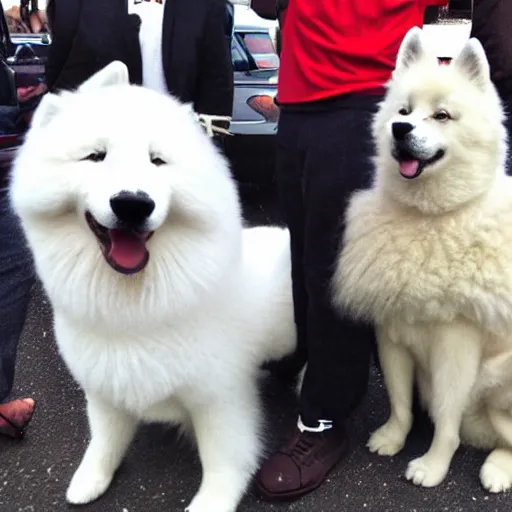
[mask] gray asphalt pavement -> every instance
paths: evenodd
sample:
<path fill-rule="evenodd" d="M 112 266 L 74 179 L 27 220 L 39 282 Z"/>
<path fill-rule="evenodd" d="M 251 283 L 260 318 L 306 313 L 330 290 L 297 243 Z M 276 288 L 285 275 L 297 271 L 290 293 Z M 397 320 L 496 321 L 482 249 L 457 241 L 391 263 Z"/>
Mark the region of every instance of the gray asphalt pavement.
<path fill-rule="evenodd" d="M 33 396 L 39 405 L 24 442 L 0 439 L 0 512 L 58 512 L 68 510 L 64 497 L 67 485 L 82 456 L 88 437 L 83 395 L 69 375 L 58 354 L 52 332 L 51 309 L 40 288 L 36 286 L 19 353 L 15 396 Z M 274 511 L 319 512 L 398 511 L 415 512 L 432 511 L 467 512 L 508 511 L 512 510 L 512 498 L 508 495 L 491 496 L 485 493 L 480 486 L 477 474 L 486 454 L 462 447 L 456 456 L 446 482 L 434 489 L 420 489 L 407 482 L 403 475 L 408 461 L 422 453 L 428 445 L 431 434 L 428 425 L 415 429 L 403 453 L 391 459 L 370 454 L 365 447 L 368 434 L 386 420 L 388 408 L 385 390 L 374 369 L 368 396 L 353 420 L 351 453 L 330 476 L 327 482 L 316 492 L 294 503 L 271 504 L 260 501 L 252 492 L 245 498 L 240 508 L 240 512 Z M 104 497 L 93 504 L 80 508 L 93 512 L 177 512 L 183 510 L 197 489 L 200 478 L 200 466 L 194 450 L 183 441 L 177 441 L 173 431 L 158 425 L 152 425 L 141 429 L 111 487 Z M 295 421 L 295 403 L 292 391 L 274 383 L 264 385 L 264 396 L 268 411 L 268 449 L 278 445 Z M 267 222 L 276 218 L 275 202 L 272 197 L 252 194 L 246 197 L 247 216 L 255 223 Z"/>

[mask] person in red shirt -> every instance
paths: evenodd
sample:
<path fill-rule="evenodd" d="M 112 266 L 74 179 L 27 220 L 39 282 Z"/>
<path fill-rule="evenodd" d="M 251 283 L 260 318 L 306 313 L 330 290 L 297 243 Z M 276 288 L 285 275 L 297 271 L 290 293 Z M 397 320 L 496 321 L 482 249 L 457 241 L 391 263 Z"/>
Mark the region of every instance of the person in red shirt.
<path fill-rule="evenodd" d="M 299 399 L 300 414 L 296 428 L 288 443 L 264 462 L 257 476 L 257 485 L 266 498 L 296 498 L 318 487 L 347 450 L 345 421 L 359 404 L 366 392 L 374 337 L 372 326 L 360 324 L 334 310 L 331 302 L 330 283 L 344 228 L 344 210 L 353 191 L 369 186 L 373 177 L 371 125 L 373 116 L 384 93 L 384 85 L 391 77 L 400 44 L 406 33 L 414 26 L 422 26 L 426 7 L 433 5 L 446 5 L 446 0 L 278 0 L 278 6 L 268 4 L 271 0 L 252 0 L 252 8 L 263 17 L 275 19 L 278 12 L 282 28 L 282 48 L 277 100 L 281 108 L 277 137 L 277 183 L 284 213 L 291 235 L 292 271 L 295 320 L 298 334 L 298 351 L 287 370 L 293 373 L 308 363 Z"/>

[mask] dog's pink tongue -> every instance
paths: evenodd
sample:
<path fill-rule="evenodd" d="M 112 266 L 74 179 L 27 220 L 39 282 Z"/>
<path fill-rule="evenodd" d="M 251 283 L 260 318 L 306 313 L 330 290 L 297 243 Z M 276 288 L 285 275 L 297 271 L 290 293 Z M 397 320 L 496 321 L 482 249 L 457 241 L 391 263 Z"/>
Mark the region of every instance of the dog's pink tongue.
<path fill-rule="evenodd" d="M 128 230 L 118 229 L 111 229 L 109 232 L 111 243 L 109 257 L 118 265 L 126 269 L 134 269 L 140 266 L 146 257 L 146 252 L 145 241 L 147 237 L 143 234 L 136 234 Z"/>
<path fill-rule="evenodd" d="M 419 161 L 415 160 L 411 160 L 409 161 L 404 161 L 400 162 L 400 172 L 402 176 L 407 177 L 413 177 L 417 173 L 419 166 Z"/>

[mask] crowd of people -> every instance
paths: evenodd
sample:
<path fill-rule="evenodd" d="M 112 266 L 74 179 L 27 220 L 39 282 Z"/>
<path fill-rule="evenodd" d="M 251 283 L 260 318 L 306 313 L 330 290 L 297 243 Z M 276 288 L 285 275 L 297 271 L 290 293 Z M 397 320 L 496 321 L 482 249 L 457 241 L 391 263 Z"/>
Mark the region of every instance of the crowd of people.
<path fill-rule="evenodd" d="M 277 101 L 281 110 L 278 127 L 276 173 L 279 196 L 291 235 L 294 311 L 298 337 L 298 352 L 275 370 L 293 378 L 307 360 L 308 364 L 299 400 L 300 414 L 287 443 L 264 462 L 257 476 L 258 489 L 269 499 L 300 497 L 318 487 L 345 454 L 348 442 L 346 423 L 366 393 L 374 338 L 372 326 L 361 324 L 335 313 L 330 299 L 329 286 L 339 243 L 343 235 L 345 206 L 353 191 L 369 186 L 372 178 L 371 119 L 385 91 L 384 86 L 391 76 L 400 42 L 411 27 L 422 25 L 427 7 L 446 5 L 448 0 L 350 0 L 252 0 L 252 8 L 262 17 L 279 20 L 281 28 L 281 57 Z M 231 116 L 234 86 L 230 47 L 233 25 L 233 7 L 224 0 L 113 0 L 109 3 L 98 0 L 49 0 L 46 12 L 28 11 L 28 22 L 35 24 L 34 33 L 44 29 L 47 23 L 53 39 L 46 68 L 46 87 L 51 91 L 74 88 L 111 61 L 120 60 L 128 66 L 131 81 L 192 103 L 198 113 Z M 0 400 L 0 433 L 19 439 L 33 415 L 35 404 L 31 398 L 8 401 L 13 385 L 16 354 L 34 278 L 32 263 L 17 221 L 9 209 L 7 191 L 0 191 Z M 512 113 L 512 38 L 507 27 L 512 18 L 512 2 L 505 0 L 474 0 L 472 35 L 482 42 L 491 66 L 492 77 L 508 113 Z M 507 127 L 512 134 L 512 116 L 507 117 Z M 20 23 L 28 23 L 20 14 Z"/>

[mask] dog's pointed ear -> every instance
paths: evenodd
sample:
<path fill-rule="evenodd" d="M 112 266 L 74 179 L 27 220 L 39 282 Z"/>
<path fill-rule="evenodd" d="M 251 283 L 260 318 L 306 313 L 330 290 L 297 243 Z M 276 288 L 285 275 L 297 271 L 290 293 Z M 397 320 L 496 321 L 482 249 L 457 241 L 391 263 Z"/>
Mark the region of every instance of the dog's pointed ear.
<path fill-rule="evenodd" d="M 97 89 L 100 88 L 117 85 L 129 85 L 129 75 L 127 66 L 123 63 L 119 61 L 113 61 L 102 69 L 93 75 L 81 85 L 78 89 L 79 92 Z"/>
<path fill-rule="evenodd" d="M 485 52 L 480 42 L 476 38 L 472 38 L 467 41 L 461 52 L 455 60 L 453 64 L 455 66 L 462 72 L 478 87 L 482 90 L 486 90 L 491 83 L 490 68 Z"/>
<path fill-rule="evenodd" d="M 413 64 L 423 57 L 425 53 L 422 38 L 422 30 L 418 27 L 413 27 L 406 34 L 400 46 L 395 67 L 395 73 L 399 73 L 409 68 Z"/>
<path fill-rule="evenodd" d="M 31 128 L 37 128 L 46 126 L 60 111 L 64 100 L 61 96 L 53 93 L 46 93 L 43 97 L 35 111 L 31 121 Z"/>
<path fill-rule="evenodd" d="M 119 61 L 113 61 L 86 81 L 78 88 L 78 92 L 116 85 L 129 84 L 129 77 L 128 70 L 125 64 Z M 46 126 L 56 114 L 58 114 L 66 100 L 65 97 L 71 93 L 68 92 L 62 92 L 58 94 L 52 93 L 45 94 L 35 112 L 31 122 L 31 127 L 34 128 Z"/>

